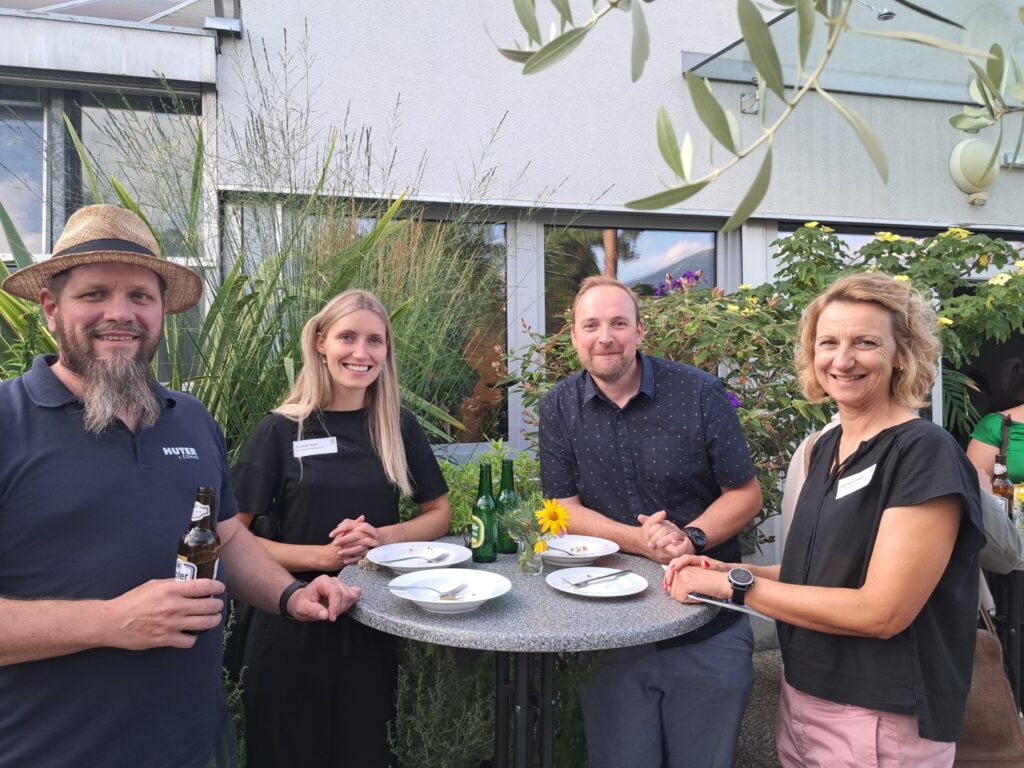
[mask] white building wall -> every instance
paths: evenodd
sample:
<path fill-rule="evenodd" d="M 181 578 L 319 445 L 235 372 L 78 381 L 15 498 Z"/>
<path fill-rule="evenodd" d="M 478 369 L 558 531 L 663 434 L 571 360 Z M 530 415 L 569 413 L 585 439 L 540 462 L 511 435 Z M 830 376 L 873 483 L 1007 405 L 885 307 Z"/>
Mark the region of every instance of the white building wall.
<path fill-rule="evenodd" d="M 495 50 L 524 37 L 510 1 L 484 3 L 468 0 L 410 4 L 399 0 L 279 3 L 251 0 L 245 4 L 245 37 L 223 43 L 218 80 L 223 119 L 232 120 L 246 109 L 239 96 L 239 62 L 266 44 L 272 60 L 281 52 L 286 29 L 290 50 L 295 51 L 308 23 L 309 47 L 315 55 L 308 86 L 318 88 L 316 124 L 323 129 L 343 123 L 371 126 L 376 137 L 394 136 L 399 183 L 411 183 L 424 156 L 427 164 L 417 190 L 421 199 L 464 200 L 474 185 L 474 164 L 497 168 L 493 183 L 473 200 L 496 204 L 621 211 L 624 202 L 660 190 L 659 177 L 670 177 L 657 151 L 654 122 L 658 104 L 667 107 L 679 132 L 704 133 L 691 108 L 682 75 L 681 51 L 718 51 L 738 38 L 733 6 L 712 0 L 644 4 L 651 35 L 651 56 L 643 78 L 634 85 L 629 78 L 629 15 L 612 12 L 567 59 L 544 72 L 527 77 Z M 947 175 L 948 152 L 963 137 L 945 122 L 956 105 L 857 96 L 841 96 L 874 124 L 890 156 L 890 185 L 881 183 L 850 127 L 829 107 L 813 96 L 799 109 L 777 143 L 773 186 L 755 217 L 947 226 L 949 222 L 978 227 L 1017 227 L 1024 194 L 1024 171 L 1004 171 L 986 208 L 969 206 Z M 686 215 L 729 215 L 757 169 L 749 161 L 673 211 Z M 740 84 L 714 83 L 726 106 L 739 113 Z M 757 135 L 759 117 L 740 116 L 746 138 Z M 543 33 L 555 12 L 545 3 L 538 3 Z M 589 13 L 589 1 L 573 5 L 579 19 Z M 774 119 L 781 107 L 769 96 L 768 117 Z M 501 123 L 486 157 L 481 149 Z M 706 158 L 706 148 L 698 141 L 697 158 Z"/>

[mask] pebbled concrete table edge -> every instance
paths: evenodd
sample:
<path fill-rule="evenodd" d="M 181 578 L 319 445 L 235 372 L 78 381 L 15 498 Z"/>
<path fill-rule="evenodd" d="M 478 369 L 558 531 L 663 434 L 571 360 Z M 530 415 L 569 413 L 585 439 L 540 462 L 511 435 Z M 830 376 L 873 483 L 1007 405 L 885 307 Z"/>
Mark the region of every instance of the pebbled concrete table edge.
<path fill-rule="evenodd" d="M 510 591 L 471 612 L 460 614 L 432 614 L 390 592 L 386 586 L 396 575 L 389 570 L 371 571 L 349 565 L 340 574 L 344 582 L 363 588 L 363 596 L 347 614 L 358 622 L 393 635 L 424 642 L 471 649 L 513 652 L 549 652 L 599 650 L 639 645 L 664 640 L 693 631 L 711 620 L 719 610 L 711 606 L 679 604 L 660 588 L 663 572 L 661 565 L 641 557 L 619 553 L 598 560 L 594 565 L 633 571 L 647 579 L 648 587 L 639 594 L 618 598 L 591 598 L 564 593 L 549 586 L 544 577 L 556 568 L 546 564 L 542 576 L 520 574 L 516 555 L 500 555 L 494 564 L 477 564 L 470 562 L 457 566 L 488 570 L 505 576 L 513 583 Z M 447 537 L 442 540 L 460 544 L 458 537 Z"/>

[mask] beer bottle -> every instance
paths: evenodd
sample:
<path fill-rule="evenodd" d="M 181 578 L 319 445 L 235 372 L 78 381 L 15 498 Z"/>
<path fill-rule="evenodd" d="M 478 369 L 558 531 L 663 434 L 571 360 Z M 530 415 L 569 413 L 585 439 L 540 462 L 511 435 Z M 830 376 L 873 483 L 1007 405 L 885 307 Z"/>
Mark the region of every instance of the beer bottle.
<path fill-rule="evenodd" d="M 193 508 L 190 527 L 180 539 L 174 577 L 181 582 L 201 578 L 216 578 L 219 559 L 220 540 L 214 528 L 215 510 L 215 490 L 209 486 L 199 486 Z"/>
<path fill-rule="evenodd" d="M 1012 513 L 1014 498 L 1014 487 L 1008 478 L 1007 467 L 1007 458 L 1005 454 L 999 453 L 996 457 L 994 465 L 992 483 L 992 492 L 1003 505 L 1007 515 L 1012 518 Z"/>
<path fill-rule="evenodd" d="M 480 466 L 478 496 L 472 510 L 472 557 L 474 562 L 483 563 L 489 563 L 496 561 L 497 533 L 496 506 L 492 493 L 491 465 L 484 461 Z"/>
<path fill-rule="evenodd" d="M 511 510 L 517 505 L 518 501 L 514 486 L 513 459 L 503 459 L 502 470 L 498 495 L 496 499 L 498 532 L 497 551 L 502 554 L 515 554 L 518 550 L 518 545 L 516 541 L 511 535 L 507 526 L 507 517 Z"/>

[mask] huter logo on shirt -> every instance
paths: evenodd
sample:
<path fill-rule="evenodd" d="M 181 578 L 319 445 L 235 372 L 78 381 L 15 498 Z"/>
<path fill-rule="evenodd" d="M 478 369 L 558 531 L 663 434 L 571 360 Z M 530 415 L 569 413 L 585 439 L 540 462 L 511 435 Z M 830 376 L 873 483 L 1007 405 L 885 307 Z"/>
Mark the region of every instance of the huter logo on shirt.
<path fill-rule="evenodd" d="M 181 460 L 198 460 L 198 455 L 196 449 L 189 447 L 163 447 L 163 452 L 165 456 L 174 456 Z"/>

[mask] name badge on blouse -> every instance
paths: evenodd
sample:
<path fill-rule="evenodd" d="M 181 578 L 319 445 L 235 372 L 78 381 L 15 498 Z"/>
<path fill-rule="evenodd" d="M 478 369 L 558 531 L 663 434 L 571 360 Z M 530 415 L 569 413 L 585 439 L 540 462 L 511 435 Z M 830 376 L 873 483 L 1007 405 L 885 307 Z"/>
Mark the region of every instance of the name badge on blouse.
<path fill-rule="evenodd" d="M 293 455 L 297 458 L 308 456 L 328 454 L 334 454 L 338 452 L 336 437 L 330 437 L 293 441 Z"/>
<path fill-rule="evenodd" d="M 837 486 L 836 500 L 840 499 L 865 487 L 870 483 L 877 465 L 877 464 L 853 475 L 841 478 Z"/>

